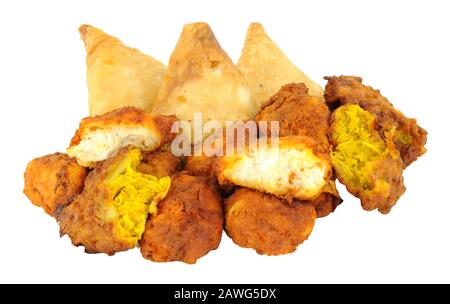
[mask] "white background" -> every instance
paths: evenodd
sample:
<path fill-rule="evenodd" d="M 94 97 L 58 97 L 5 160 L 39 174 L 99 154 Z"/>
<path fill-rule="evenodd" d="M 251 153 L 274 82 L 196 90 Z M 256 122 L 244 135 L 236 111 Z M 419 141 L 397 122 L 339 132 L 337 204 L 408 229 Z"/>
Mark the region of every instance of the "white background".
<path fill-rule="evenodd" d="M 313 1 L 303 2 L 263 1 L 144 1 L 0 1 L 0 25 L 1 179 L 2 191 L 0 209 L 0 282 L 67 282 L 238 283 L 393 282 L 450 282 L 450 207 L 448 174 L 449 128 L 449 11 L 448 1 Z M 68 237 L 59 240 L 57 224 L 40 209 L 32 206 L 22 193 L 24 168 L 32 158 L 65 149 L 81 118 L 87 114 L 87 91 L 85 83 L 85 52 L 77 31 L 79 24 L 89 23 L 98 27 L 164 62 L 168 59 L 184 23 L 204 20 L 211 25 L 222 45 L 235 61 L 239 56 L 248 24 L 252 21 L 261 21 L 269 34 L 295 63 L 315 80 L 324 85 L 323 76 L 345 74 L 362 76 L 366 83 L 377 88 L 408 116 L 417 117 L 420 124 L 429 131 L 427 154 L 405 171 L 407 191 L 389 215 L 362 211 L 358 200 L 340 190 L 346 202 L 332 215 L 318 220 L 310 239 L 293 254 L 279 257 L 258 256 L 254 251 L 235 246 L 225 234 L 219 249 L 202 258 L 193 266 L 177 263 L 156 264 L 143 259 L 137 249 L 114 256 L 84 254 L 82 248 L 71 247 Z"/>

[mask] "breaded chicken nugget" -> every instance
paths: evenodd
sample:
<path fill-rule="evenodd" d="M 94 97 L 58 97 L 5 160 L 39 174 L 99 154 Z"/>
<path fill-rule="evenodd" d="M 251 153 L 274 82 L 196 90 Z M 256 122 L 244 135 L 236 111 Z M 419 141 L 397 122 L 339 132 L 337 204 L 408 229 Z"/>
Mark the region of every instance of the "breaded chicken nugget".
<path fill-rule="evenodd" d="M 296 136 L 280 137 L 277 145 L 273 145 L 274 142 L 269 140 L 266 146 L 260 146 L 252 147 L 251 143 L 247 145 L 245 153 L 236 153 L 233 155 L 228 155 L 218 158 L 217 166 L 219 183 L 223 184 L 227 182 L 265 192 L 289 200 L 295 199 L 304 200 L 313 199 L 319 196 L 327 181 L 331 173 L 331 167 L 327 156 L 316 152 L 317 144 L 309 137 Z"/>
<path fill-rule="evenodd" d="M 34 159 L 28 163 L 24 176 L 25 181 L 24 192 L 33 204 L 44 209 L 46 213 L 53 216 L 60 208 L 70 204 L 76 196 L 82 192 L 85 180 L 88 173 L 87 169 L 78 165 L 75 159 L 71 158 L 66 154 L 60 153 L 56 153 Z"/>
<path fill-rule="evenodd" d="M 325 91 L 325 98 L 330 107 L 334 109 L 344 104 L 357 104 L 363 109 L 375 116 L 375 120 L 381 137 L 391 137 L 396 147 L 400 152 L 405 168 L 426 152 L 425 146 L 427 139 L 427 131 L 417 125 L 417 120 L 405 117 L 403 113 L 394 108 L 387 98 L 381 95 L 380 91 L 368 86 L 362 85 L 362 78 L 350 76 L 343 76 L 337 77 L 324 77 L 328 81 Z"/>
<path fill-rule="evenodd" d="M 340 107 L 333 113 L 330 134 L 334 149 L 331 155 L 333 166 L 341 183 L 345 184 L 349 192 L 360 198 L 362 206 L 365 210 L 372 210 L 377 209 L 382 213 L 388 213 L 398 200 L 405 190 L 403 183 L 403 161 L 390 136 L 384 142 L 377 130 L 376 117 L 356 104 L 348 104 Z"/>
<path fill-rule="evenodd" d="M 308 88 L 302 83 L 293 83 L 284 86 L 272 97 L 267 105 L 256 115 L 255 119 L 257 122 L 268 121 L 279 121 L 279 136 L 294 136 L 299 135 L 311 137 L 318 143 L 317 150 L 328 156 L 330 152 L 331 148 L 328 138 L 330 112 L 326 104 L 321 100 L 308 94 Z M 327 181 L 327 185 L 320 196 L 313 200 L 305 201 L 316 207 L 317 217 L 323 217 L 334 211 L 335 209 L 342 201 L 335 186 L 334 175 Z M 271 131 L 269 128 L 267 135 L 270 135 Z"/>
<path fill-rule="evenodd" d="M 297 247 L 307 239 L 312 231 L 315 221 L 316 216 L 314 207 L 308 204 L 299 203 L 295 202 L 290 204 L 273 196 L 245 188 L 240 188 L 225 202 L 225 209 L 226 219 L 225 230 L 232 240 L 238 245 L 245 248 L 254 248 L 259 254 L 276 255 L 287 254 L 295 251 Z"/>
<path fill-rule="evenodd" d="M 68 234 L 75 246 L 83 245 L 88 253 L 105 253 L 111 256 L 117 252 L 135 248 L 144 231 L 148 213 L 156 213 L 157 204 L 167 193 L 170 187 L 170 177 L 156 178 L 155 176 L 143 174 L 136 171 L 142 156 L 139 149 L 128 147 L 123 149 L 113 157 L 99 164 L 87 177 L 84 191 L 68 207 L 64 208 L 58 217 L 62 235 Z"/>
<path fill-rule="evenodd" d="M 179 169 L 181 160 L 180 158 L 175 156 L 169 151 L 156 151 L 154 152 L 144 152 L 142 161 L 138 167 L 138 171 L 142 173 L 152 175 L 158 178 L 160 178 L 173 175 Z"/>
<path fill-rule="evenodd" d="M 157 262 L 181 261 L 185 263 L 192 264 L 212 250 L 218 248 L 221 240 L 223 221 L 223 214 L 220 196 L 206 178 L 192 176 L 183 171 L 173 176 L 171 189 L 165 199 L 159 202 L 158 213 L 148 218 L 144 234 L 140 242 L 141 252 L 144 258 Z"/>
<path fill-rule="evenodd" d="M 94 166 L 96 162 L 102 161 L 112 156 L 122 148 L 130 145 L 138 148 L 144 151 L 155 151 L 163 145 L 172 141 L 175 136 L 171 131 L 172 124 L 177 120 L 174 116 L 166 116 L 152 115 L 140 109 L 132 107 L 124 107 L 99 116 L 85 118 L 81 121 L 80 126 L 71 141 L 70 147 L 67 150 L 69 156 L 76 157 L 79 164 L 83 166 Z"/>

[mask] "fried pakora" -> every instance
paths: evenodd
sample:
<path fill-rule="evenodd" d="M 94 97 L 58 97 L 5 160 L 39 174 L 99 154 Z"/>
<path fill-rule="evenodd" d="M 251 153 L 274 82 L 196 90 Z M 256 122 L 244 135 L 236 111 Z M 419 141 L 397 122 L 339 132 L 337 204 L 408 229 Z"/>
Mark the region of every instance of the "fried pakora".
<path fill-rule="evenodd" d="M 135 148 L 128 147 L 123 149 L 113 157 L 99 164 L 87 177 L 84 191 L 70 205 L 63 209 L 57 218 L 60 223 L 61 235 L 68 234 L 75 246 L 83 245 L 88 253 L 105 253 L 111 256 L 117 252 L 134 248 L 143 234 L 148 214 L 156 214 L 158 202 L 165 197 L 170 187 L 171 180 L 168 176 L 161 178 L 136 172 L 142 157 L 141 152 Z"/>
<path fill-rule="evenodd" d="M 274 255 L 279 255 L 294 252 L 300 244 L 307 240 L 314 226 L 316 215 L 314 207 L 308 204 L 295 202 L 290 204 L 271 195 L 252 190 L 245 188 L 240 188 L 229 198 L 225 201 L 225 216 L 226 220 L 225 229 L 230 238 L 238 245 L 245 248 L 254 248 L 259 254 Z"/>
<path fill-rule="evenodd" d="M 303 200 L 314 199 L 320 195 L 331 173 L 331 168 L 327 155 L 316 152 L 317 145 L 312 138 L 300 136 L 285 136 L 275 141 L 267 139 L 267 145 L 263 146 L 247 144 L 245 153 L 237 153 L 218 158 L 218 178 L 220 185 L 229 182 L 233 184 L 258 190 L 289 200 L 296 199 Z"/>
<path fill-rule="evenodd" d="M 333 109 L 345 104 L 357 104 L 363 109 L 375 116 L 375 120 L 381 137 L 391 137 L 397 148 L 400 152 L 405 168 L 426 152 L 425 146 L 427 139 L 427 131 L 417 125 L 417 120 L 405 117 L 403 113 L 393 107 L 386 97 L 381 95 L 380 91 L 368 86 L 362 84 L 362 77 L 345 76 L 333 77 L 324 77 L 328 81 L 325 91 L 325 98 L 328 105 Z"/>
<path fill-rule="evenodd" d="M 181 261 L 185 263 L 192 264 L 212 250 L 218 248 L 221 240 L 223 221 L 223 213 L 221 199 L 214 187 L 210 184 L 207 178 L 191 176 L 185 172 L 180 172 L 173 176 L 171 188 L 166 198 L 159 203 L 157 214 L 153 215 L 148 219 L 144 233 L 140 243 L 141 252 L 144 258 L 157 262 Z"/>
<path fill-rule="evenodd" d="M 112 156 L 122 148 L 130 145 L 138 148 L 144 151 L 154 151 L 174 139 L 175 134 L 170 132 L 172 125 L 176 120 L 176 116 L 168 116 L 152 115 L 140 109 L 132 107 L 124 107 L 99 116 L 84 118 L 81 122 L 79 127 L 71 141 L 70 147 L 67 150 L 69 156 L 75 157 L 80 165 L 92 167 L 97 162 L 105 160 Z"/>
<path fill-rule="evenodd" d="M 328 135 L 330 112 L 326 104 L 317 98 L 308 94 L 308 88 L 302 83 L 293 83 L 284 86 L 273 96 L 265 107 L 256 115 L 255 120 L 259 122 L 279 121 L 279 128 L 278 132 L 279 136 L 294 136 L 299 135 L 311 137 L 318 143 L 317 150 L 325 155 L 329 155 L 330 151 L 330 144 L 328 139 Z M 312 200 L 306 202 L 311 204 L 316 207 L 317 217 L 324 217 L 335 210 L 335 209 L 342 201 L 335 186 L 334 176 L 327 181 L 327 185 L 320 196 Z M 273 131 L 269 128 L 266 134 L 260 134 L 263 136 L 270 136 Z"/>
<path fill-rule="evenodd" d="M 157 151 L 153 152 L 143 152 L 143 157 L 142 161 L 138 167 L 137 170 L 142 173 L 155 176 L 155 177 L 160 178 L 173 175 L 179 169 L 181 161 L 179 157 L 174 156 L 170 151 Z"/>
<path fill-rule="evenodd" d="M 356 104 L 348 104 L 340 107 L 333 112 L 330 134 L 334 149 L 331 155 L 332 163 L 338 178 L 345 185 L 350 193 L 360 198 L 362 206 L 365 210 L 372 210 L 377 209 L 382 213 L 388 213 L 398 200 L 405 190 L 403 183 L 403 162 L 392 138 L 388 136 L 384 142 L 377 130 L 376 117 Z"/>
<path fill-rule="evenodd" d="M 47 214 L 54 216 L 61 208 L 70 204 L 83 190 L 86 177 L 89 169 L 79 166 L 74 158 L 70 158 L 67 154 L 60 153 L 56 153 L 34 159 L 28 163 L 24 176 L 25 183 L 24 188 L 24 192 L 33 204 L 44 209 Z"/>

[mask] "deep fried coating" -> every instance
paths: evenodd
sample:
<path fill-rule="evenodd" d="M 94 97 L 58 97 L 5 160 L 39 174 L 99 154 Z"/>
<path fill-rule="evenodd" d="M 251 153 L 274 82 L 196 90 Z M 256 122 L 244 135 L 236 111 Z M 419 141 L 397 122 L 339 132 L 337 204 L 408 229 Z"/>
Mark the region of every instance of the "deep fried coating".
<path fill-rule="evenodd" d="M 279 130 L 279 136 L 295 136 L 299 135 L 306 136 L 313 138 L 318 144 L 321 153 L 330 153 L 330 145 L 328 139 L 328 135 L 330 112 L 325 103 L 317 98 L 309 95 L 307 87 L 302 83 L 293 83 L 284 86 L 271 98 L 269 102 L 255 117 L 255 121 L 277 121 L 280 123 Z M 269 129 L 268 135 L 271 135 Z"/>
<path fill-rule="evenodd" d="M 155 152 L 144 152 L 142 162 L 138 167 L 138 171 L 145 174 L 152 175 L 158 178 L 160 178 L 173 175 L 179 168 L 181 160 L 180 158 L 175 156 L 169 151 L 157 151 Z"/>
<path fill-rule="evenodd" d="M 417 120 L 405 117 L 403 113 L 394 108 L 387 98 L 381 95 L 380 91 L 368 86 L 362 85 L 362 78 L 349 76 L 343 76 L 337 77 L 324 77 L 328 81 L 325 91 L 325 99 L 329 106 L 334 109 L 344 104 L 356 104 L 376 117 L 376 123 L 381 137 L 391 137 L 397 148 L 400 152 L 405 168 L 426 152 L 425 146 L 427 139 L 427 131 L 417 125 Z"/>
<path fill-rule="evenodd" d="M 236 244 L 242 247 L 255 249 L 259 254 L 278 255 L 294 252 L 299 245 L 308 239 L 314 225 L 316 216 L 315 211 L 313 206 L 307 204 L 297 203 L 290 204 L 273 196 L 245 188 L 241 188 L 234 193 L 225 203 L 226 222 L 225 227 L 227 233 Z"/>
<path fill-rule="evenodd" d="M 251 147 L 251 143 L 247 145 L 245 153 L 224 156 L 219 158 L 217 163 L 219 183 L 223 184 L 229 182 L 241 186 L 272 194 L 290 201 L 294 199 L 306 200 L 318 197 L 325 185 L 331 173 L 331 167 L 328 160 L 328 156 L 315 152 L 316 144 L 311 138 L 299 136 L 279 137 L 278 145 L 274 145 L 269 139 L 266 146 Z"/>
<path fill-rule="evenodd" d="M 24 188 L 24 192 L 33 204 L 44 209 L 47 214 L 54 216 L 59 209 L 70 204 L 74 199 L 78 195 L 83 191 L 85 179 L 88 173 L 87 169 L 78 165 L 75 159 L 71 158 L 66 154 L 60 153 L 56 153 L 34 159 L 28 163 L 24 176 L 25 183 Z"/>
<path fill-rule="evenodd" d="M 171 188 L 166 198 L 159 203 L 157 215 L 149 216 L 143 236 L 140 242 L 141 252 L 144 258 L 157 262 L 181 261 L 192 265 L 200 258 L 218 247 L 221 240 L 223 221 L 223 214 L 220 196 L 209 183 L 207 178 L 191 176 L 185 172 L 180 172 L 173 176 Z"/>
<path fill-rule="evenodd" d="M 215 161 L 215 157 L 211 157 L 203 155 L 198 156 L 190 156 L 186 157 L 186 160 L 184 170 L 190 174 L 196 176 L 203 176 L 210 177 L 214 179 L 216 178 Z"/>
<path fill-rule="evenodd" d="M 354 104 L 340 106 L 333 114 L 330 134 L 334 149 L 331 155 L 332 163 L 338 178 L 345 185 L 350 193 L 360 198 L 362 206 L 365 210 L 372 210 L 377 209 L 382 213 L 388 213 L 398 200 L 405 190 L 403 183 L 403 161 L 391 138 L 387 137 L 384 142 L 378 132 L 374 115 Z"/>
<path fill-rule="evenodd" d="M 293 83 L 284 86 L 272 97 L 267 105 L 256 115 L 255 119 L 257 122 L 266 121 L 277 121 L 280 123 L 279 128 L 279 136 L 291 136 L 299 135 L 311 137 L 318 143 L 317 150 L 327 156 L 330 154 L 330 144 L 328 139 L 328 135 L 330 112 L 326 104 L 317 98 L 309 95 L 307 87 L 302 83 Z M 335 186 L 334 177 L 327 181 L 327 185 L 320 196 L 313 200 L 305 201 L 316 207 L 317 217 L 323 217 L 334 211 L 335 209 L 342 201 Z M 269 129 L 266 135 L 270 136 L 271 130 Z"/>
<path fill-rule="evenodd" d="M 311 200 L 305 201 L 301 201 L 304 203 L 309 204 L 315 207 L 316 214 L 317 218 L 327 217 L 330 213 L 334 212 L 337 207 L 343 202 L 336 188 L 335 182 L 334 178 L 328 180 L 322 192 L 317 198 Z"/>
<path fill-rule="evenodd" d="M 83 166 L 95 166 L 96 162 L 102 161 L 112 156 L 122 148 L 130 145 L 138 148 L 144 151 L 155 151 L 165 144 L 171 142 L 175 136 L 171 131 L 172 124 L 176 121 L 176 116 L 168 116 L 152 115 L 140 109 L 132 107 L 124 107 L 99 116 L 84 118 L 81 122 L 79 127 L 71 141 L 70 147 L 67 150 L 69 156 L 76 157 L 79 164 Z"/>
<path fill-rule="evenodd" d="M 68 207 L 64 208 L 58 218 L 61 230 L 61 235 L 68 234 L 75 246 L 83 245 L 88 253 L 104 253 L 111 255 L 117 252 L 134 248 L 144 232 L 146 220 L 149 213 L 155 213 L 158 201 L 165 197 L 170 187 L 170 178 L 166 177 L 159 179 L 153 176 L 140 173 L 136 171 L 142 156 L 138 149 L 128 147 L 122 150 L 113 157 L 99 164 L 87 177 L 84 191 Z"/>

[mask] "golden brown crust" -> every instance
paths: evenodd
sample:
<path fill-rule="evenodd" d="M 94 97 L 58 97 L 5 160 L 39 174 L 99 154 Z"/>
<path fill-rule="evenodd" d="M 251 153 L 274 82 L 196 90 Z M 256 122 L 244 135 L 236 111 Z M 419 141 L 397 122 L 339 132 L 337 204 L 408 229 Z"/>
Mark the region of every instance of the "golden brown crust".
<path fill-rule="evenodd" d="M 239 169 L 236 169 L 240 164 L 254 157 L 250 151 L 251 144 L 247 144 L 245 148 L 245 155 L 238 154 L 222 156 L 216 159 L 216 167 L 218 180 L 221 185 L 230 184 L 251 188 L 278 196 L 280 198 L 290 201 L 294 199 L 304 199 L 308 200 L 313 199 L 319 196 L 323 187 L 316 187 L 316 189 L 304 189 L 305 193 L 298 187 L 289 181 L 289 184 L 283 185 L 286 191 L 284 192 L 278 187 L 274 187 L 276 180 L 270 188 L 265 187 L 262 182 L 255 183 L 253 180 L 250 184 L 247 180 L 240 178 Z M 329 162 L 329 154 L 318 151 L 317 144 L 312 138 L 303 136 L 287 136 L 278 138 L 279 151 L 292 149 L 298 151 L 311 150 L 316 160 L 316 166 L 324 169 L 323 180 L 328 180 L 332 173 L 331 166 Z M 271 146 L 272 139 L 267 138 L 267 147 Z M 265 177 L 257 176 L 261 180 L 270 178 L 270 176 Z M 267 169 L 263 169 L 262 173 L 270 174 Z M 283 162 L 282 156 L 276 161 Z M 295 175 L 300 175 L 297 171 Z M 296 170 L 291 168 L 292 172 Z"/>
<path fill-rule="evenodd" d="M 312 200 L 302 202 L 314 206 L 316 212 L 317 218 L 320 218 L 328 216 L 331 213 L 335 211 L 335 210 L 343 201 L 338 192 L 336 188 L 335 181 L 334 177 L 328 181 L 321 194 L 316 198 Z"/>
<path fill-rule="evenodd" d="M 218 247 L 221 240 L 223 221 L 223 214 L 220 196 L 210 184 L 206 178 L 192 176 L 183 171 L 173 176 L 171 189 L 165 199 L 160 202 L 158 208 L 158 214 L 148 219 L 145 232 L 140 242 L 141 252 L 144 258 L 157 262 L 181 261 L 192 265 L 200 258 Z"/>
<path fill-rule="evenodd" d="M 154 152 L 143 152 L 143 156 L 142 163 L 138 166 L 138 171 L 148 175 L 152 175 L 158 178 L 161 178 L 166 176 L 170 176 L 176 173 L 180 166 L 181 159 L 179 157 L 175 157 L 171 152 L 167 151 L 156 151 Z"/>
<path fill-rule="evenodd" d="M 79 166 L 74 158 L 70 158 L 67 154 L 59 153 L 53 154 L 37 158 L 29 162 L 24 177 L 25 182 L 24 189 L 25 194 L 33 204 L 43 208 L 46 213 L 53 216 L 60 208 L 69 205 L 83 190 L 85 181 L 88 171 L 86 168 Z"/>
<path fill-rule="evenodd" d="M 85 183 L 85 190 L 70 205 L 63 209 L 57 218 L 60 224 L 60 231 L 61 235 L 67 234 L 71 239 L 74 246 L 84 246 L 87 253 L 104 253 L 109 255 L 113 255 L 117 252 L 134 248 L 136 244 L 131 244 L 120 239 L 115 232 L 115 223 L 110 220 L 114 193 L 112 193 L 107 185 L 108 177 L 114 169 L 118 166 L 129 151 L 129 148 L 123 149 L 113 157 L 99 164 L 88 176 Z"/>
<path fill-rule="evenodd" d="M 350 76 L 332 77 L 324 77 L 328 81 L 325 91 L 325 98 L 328 105 L 333 109 L 345 104 L 358 104 L 360 107 L 376 116 L 377 127 L 381 136 L 385 138 L 385 134 L 392 134 L 393 140 L 397 149 L 400 151 L 405 168 L 426 152 L 425 146 L 427 139 L 427 131 L 417 125 L 417 120 L 405 117 L 403 113 L 394 108 L 387 98 L 381 95 L 380 91 L 368 86 L 362 85 L 362 78 Z"/>
<path fill-rule="evenodd" d="M 173 140 L 176 134 L 170 132 L 173 123 L 177 120 L 175 116 L 169 116 L 153 115 L 134 107 L 125 107 L 97 116 L 84 118 L 81 122 L 79 127 L 71 141 L 70 147 L 75 146 L 80 143 L 86 134 L 97 129 L 103 129 L 119 125 L 122 126 L 128 126 L 132 127 L 137 126 L 143 127 L 155 131 L 160 135 L 161 141 L 161 146 Z"/>
<path fill-rule="evenodd" d="M 276 255 L 291 253 L 295 251 L 297 247 L 307 239 L 312 231 L 316 216 L 315 211 L 313 206 L 307 204 L 297 203 L 289 204 L 273 196 L 245 188 L 240 188 L 225 202 L 226 223 L 225 227 L 227 233 L 234 242 L 238 245 L 245 248 L 254 248 L 259 254 Z"/>

